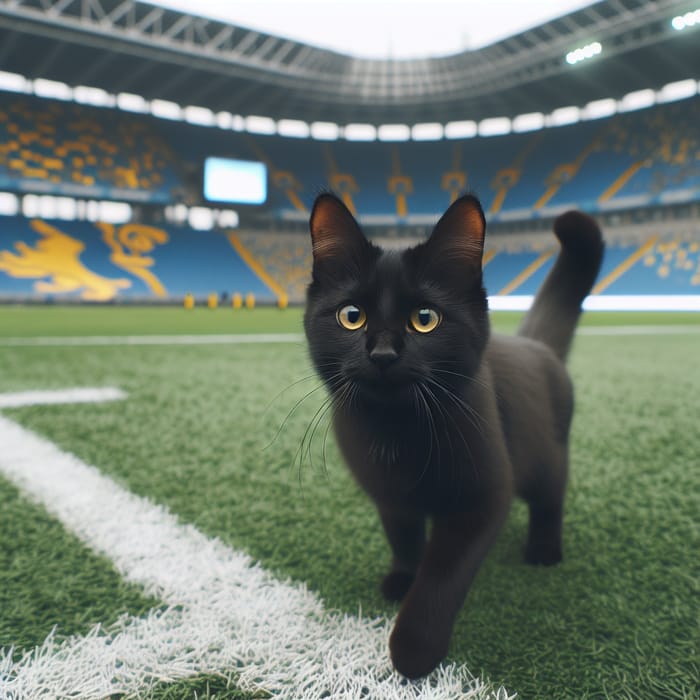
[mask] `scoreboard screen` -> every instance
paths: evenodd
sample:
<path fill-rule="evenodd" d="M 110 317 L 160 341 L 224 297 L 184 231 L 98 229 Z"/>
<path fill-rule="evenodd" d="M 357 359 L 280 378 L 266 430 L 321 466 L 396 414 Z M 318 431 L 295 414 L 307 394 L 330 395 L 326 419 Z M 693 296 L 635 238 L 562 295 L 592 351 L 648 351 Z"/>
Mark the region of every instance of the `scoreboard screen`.
<path fill-rule="evenodd" d="M 207 157 L 204 163 L 204 170 L 203 193 L 206 200 L 213 202 L 256 205 L 265 203 L 267 196 L 267 169 L 266 164 L 259 162 L 217 157 Z"/>

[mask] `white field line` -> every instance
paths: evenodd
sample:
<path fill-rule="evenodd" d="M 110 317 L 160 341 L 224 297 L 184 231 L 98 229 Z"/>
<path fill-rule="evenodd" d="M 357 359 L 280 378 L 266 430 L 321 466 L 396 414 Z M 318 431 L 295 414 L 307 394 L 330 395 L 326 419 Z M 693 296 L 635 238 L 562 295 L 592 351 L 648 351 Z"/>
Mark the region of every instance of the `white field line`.
<path fill-rule="evenodd" d="M 577 329 L 577 335 L 598 336 L 625 336 L 629 335 L 640 336 L 665 335 L 695 335 L 700 334 L 700 316 L 699 316 L 697 325 L 682 325 L 678 324 L 660 325 L 639 325 L 617 326 L 583 326 Z"/>
<path fill-rule="evenodd" d="M 14 337 L 0 338 L 0 347 L 24 346 L 98 346 L 191 345 L 232 344 L 281 343 L 300 343 L 304 338 L 302 334 L 287 333 L 271 334 L 225 334 L 183 335 L 148 335 L 126 336 L 68 336 Z"/>
<path fill-rule="evenodd" d="M 302 342 L 305 337 L 301 334 L 243 334 L 203 335 L 160 335 L 126 336 L 14 337 L 0 338 L 0 347 L 67 346 L 87 347 L 92 346 L 153 346 L 242 344 L 286 343 L 293 344 Z M 634 335 L 638 336 L 655 335 L 693 335 L 700 334 L 700 316 L 697 325 L 687 324 L 604 326 L 585 326 L 578 329 L 576 334 L 585 335 L 614 336 Z"/>
<path fill-rule="evenodd" d="M 127 398 L 125 393 L 121 389 L 110 387 L 102 388 L 77 388 L 58 390 L 28 391 L 0 394 L 0 409 L 7 408 L 13 408 L 32 405 L 43 404 L 88 403 L 102 402 Z"/>
<path fill-rule="evenodd" d="M 124 489 L 95 469 L 7 418 L 0 416 L 0 472 L 36 501 L 94 551 L 111 559 L 120 575 L 164 602 L 163 608 L 153 610 L 146 618 L 126 616 L 109 629 L 97 625 L 88 635 L 59 641 L 51 634 L 44 644 L 13 663 L 12 650 L 0 651 L 0 697 L 4 700 L 78 698 L 89 700 L 121 693 L 142 698 L 154 684 L 210 673 L 234 675 L 236 684 L 244 691 L 267 691 L 280 700 L 348 699 L 352 698 L 452 700 L 459 698 L 505 700 L 509 694 L 473 677 L 465 667 L 446 663 L 422 682 L 408 683 L 392 670 L 386 649 L 391 622 L 385 619 L 369 620 L 325 610 L 319 598 L 300 584 L 276 580 L 248 557 L 180 522 L 165 509 Z M 55 392 L 54 403 L 72 400 L 70 393 Z"/>

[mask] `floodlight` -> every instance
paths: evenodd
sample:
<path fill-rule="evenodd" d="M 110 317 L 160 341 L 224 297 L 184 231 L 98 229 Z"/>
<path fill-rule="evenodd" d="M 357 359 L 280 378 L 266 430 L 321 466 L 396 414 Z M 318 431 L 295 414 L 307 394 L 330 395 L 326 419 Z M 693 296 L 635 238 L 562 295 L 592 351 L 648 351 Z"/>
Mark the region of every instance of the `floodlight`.
<path fill-rule="evenodd" d="M 298 120 L 284 119 L 277 122 L 277 133 L 281 136 L 296 138 L 308 138 L 310 134 L 310 127 L 306 122 Z"/>
<path fill-rule="evenodd" d="M 494 117 L 479 121 L 478 130 L 479 135 L 484 137 L 508 134 L 511 130 L 511 120 L 506 117 Z"/>
<path fill-rule="evenodd" d="M 177 104 L 170 101 L 158 99 L 151 100 L 150 106 L 152 115 L 162 119 L 179 120 L 182 118 L 182 108 Z"/>
<path fill-rule="evenodd" d="M 315 122 L 311 124 L 310 131 L 312 138 L 318 140 L 325 140 L 330 141 L 339 139 L 340 128 L 337 124 L 330 122 Z"/>
<path fill-rule="evenodd" d="M 81 85 L 77 86 L 73 89 L 73 98 L 76 103 L 85 104 L 96 106 L 113 107 L 116 102 L 116 98 L 104 90 L 99 88 Z"/>
<path fill-rule="evenodd" d="M 276 133 L 276 125 L 273 119 L 262 116 L 250 115 L 245 120 L 245 128 L 250 133 L 266 135 L 271 135 Z"/>
<path fill-rule="evenodd" d="M 187 122 L 195 125 L 208 126 L 212 126 L 215 124 L 216 120 L 215 116 L 211 110 L 207 108 L 198 106 L 186 106 L 183 111 L 184 118 Z"/>
<path fill-rule="evenodd" d="M 30 82 L 22 75 L 15 73 L 3 71 L 0 71 L 0 89 L 13 92 L 26 92 Z"/>
<path fill-rule="evenodd" d="M 545 125 L 545 118 L 543 114 L 539 112 L 527 113 L 516 116 L 512 122 L 512 130 L 517 133 L 532 131 L 542 129 Z"/>
<path fill-rule="evenodd" d="M 149 108 L 147 101 L 142 96 L 129 93 L 119 93 L 116 98 L 117 107 L 122 110 L 137 113 L 147 113 Z"/>
<path fill-rule="evenodd" d="M 597 100 L 588 103 L 581 112 L 581 118 L 583 119 L 590 120 L 602 118 L 613 115 L 617 112 L 617 104 L 614 98 L 609 98 L 605 99 Z"/>
<path fill-rule="evenodd" d="M 376 128 L 372 125 L 368 124 L 355 123 L 344 126 L 343 135 L 346 140 L 355 141 L 374 141 L 376 138 Z"/>
<path fill-rule="evenodd" d="M 478 132 L 478 128 L 476 122 L 472 121 L 454 121 L 446 124 L 444 132 L 446 138 L 451 139 L 470 138 L 476 136 Z"/>
<path fill-rule="evenodd" d="M 415 124 L 411 130 L 411 135 L 414 141 L 420 141 L 439 140 L 443 138 L 444 133 L 444 129 L 442 125 L 438 123 L 423 123 L 419 124 Z"/>
<path fill-rule="evenodd" d="M 572 65 L 593 57 L 601 53 L 602 51 L 602 45 L 596 41 L 567 53 L 566 58 L 567 63 Z"/>
<path fill-rule="evenodd" d="M 410 137 L 410 128 L 404 124 L 387 124 L 379 126 L 377 133 L 378 139 L 381 141 L 408 141 Z"/>
<path fill-rule="evenodd" d="M 693 78 L 666 84 L 657 94 L 657 103 L 663 103 L 690 98 L 697 94 L 697 83 Z"/>
<path fill-rule="evenodd" d="M 18 198 L 14 193 L 6 192 L 0 192 L 0 215 L 11 216 L 17 215 L 19 211 L 19 202 Z"/>
<path fill-rule="evenodd" d="M 626 94 L 618 104 L 618 111 L 625 112 L 641 109 L 652 106 L 656 100 L 655 92 L 651 89 L 644 89 Z"/>
<path fill-rule="evenodd" d="M 547 120 L 548 126 L 562 126 L 578 122 L 580 119 L 580 109 L 575 106 L 567 106 L 555 110 L 549 115 Z"/>
<path fill-rule="evenodd" d="M 72 89 L 66 84 L 62 82 L 38 78 L 34 80 L 33 87 L 34 94 L 40 97 L 69 101 L 73 98 Z"/>
<path fill-rule="evenodd" d="M 684 15 L 675 16 L 671 21 L 671 25 L 674 30 L 679 31 L 696 25 L 700 25 L 700 8 L 693 11 L 686 12 Z"/>

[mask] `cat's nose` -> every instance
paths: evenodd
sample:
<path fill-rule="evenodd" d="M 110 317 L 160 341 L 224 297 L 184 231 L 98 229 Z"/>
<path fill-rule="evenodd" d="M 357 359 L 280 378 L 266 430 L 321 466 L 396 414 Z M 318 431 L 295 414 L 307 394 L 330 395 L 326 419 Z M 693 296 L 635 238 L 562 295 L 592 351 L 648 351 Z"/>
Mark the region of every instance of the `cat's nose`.
<path fill-rule="evenodd" d="M 369 354 L 371 361 L 377 365 L 381 369 L 387 369 L 391 364 L 397 360 L 399 356 L 398 353 L 389 340 L 385 338 L 380 338 Z"/>

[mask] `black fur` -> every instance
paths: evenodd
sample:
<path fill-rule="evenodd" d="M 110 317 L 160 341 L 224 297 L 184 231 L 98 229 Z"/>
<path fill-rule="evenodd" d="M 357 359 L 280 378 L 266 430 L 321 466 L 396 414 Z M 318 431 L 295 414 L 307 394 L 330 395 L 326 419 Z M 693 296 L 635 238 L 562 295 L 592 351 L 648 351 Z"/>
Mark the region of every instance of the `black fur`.
<path fill-rule="evenodd" d="M 596 222 L 577 211 L 562 215 L 554 225 L 563 248 L 517 337 L 491 335 L 481 265 L 486 222 L 478 200 L 470 194 L 456 201 L 445 213 L 426 242 L 401 252 L 385 251 L 368 242 L 343 202 L 329 193 L 318 196 L 310 220 L 314 257 L 313 278 L 308 290 L 305 328 L 312 360 L 334 399 L 334 433 L 351 472 L 377 506 L 394 558 L 381 587 L 387 599 L 403 600 L 389 644 L 394 666 L 405 675 L 414 679 L 430 672 L 446 655 L 454 621 L 475 575 L 507 515 L 514 493 L 526 499 L 530 509 L 530 526 L 524 555 L 528 563 L 550 565 L 562 560 L 562 513 L 568 466 L 568 436 L 573 410 L 573 391 L 564 364 L 583 300 L 596 278 L 604 249 Z M 410 326 L 411 313 L 433 308 L 442 320 L 434 330 L 422 334 Z M 339 310 L 351 304 L 367 316 L 362 328 L 350 331 L 339 322 Z M 429 538 L 426 534 L 426 521 L 433 522 Z"/>

